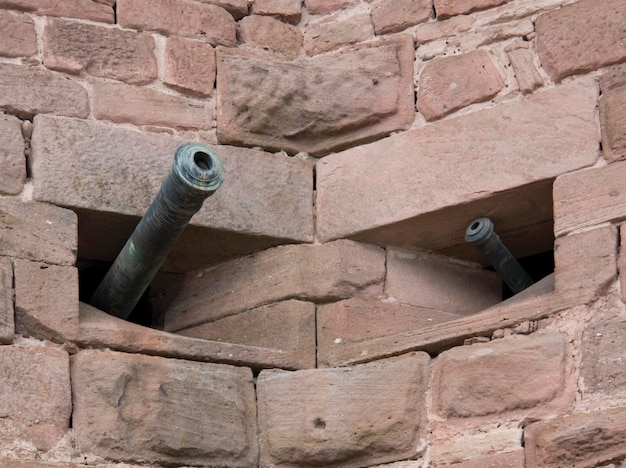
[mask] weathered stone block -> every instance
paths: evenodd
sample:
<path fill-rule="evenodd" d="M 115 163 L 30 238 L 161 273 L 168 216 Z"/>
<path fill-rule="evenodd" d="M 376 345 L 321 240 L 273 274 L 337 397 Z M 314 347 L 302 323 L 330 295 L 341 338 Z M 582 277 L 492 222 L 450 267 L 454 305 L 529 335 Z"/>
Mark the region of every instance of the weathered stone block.
<path fill-rule="evenodd" d="M 548 333 L 529 337 L 518 335 L 488 343 L 453 348 L 439 355 L 435 364 L 433 383 L 434 408 L 442 416 L 463 418 L 531 408 L 551 402 L 563 394 L 566 380 L 566 345 L 564 337 L 557 333 Z M 561 407 L 571 405 L 571 401 L 564 401 Z"/>
<path fill-rule="evenodd" d="M 550 226 L 552 218 L 549 203 L 551 179 L 560 174 L 594 164 L 597 159 L 599 134 L 595 114 L 597 87 L 595 81 L 584 79 L 530 96 L 525 99 L 406 132 L 375 142 L 325 157 L 316 165 L 317 181 L 317 234 L 321 242 L 343 237 L 352 237 L 387 245 L 410 245 L 434 251 L 461 244 L 466 227 L 474 215 L 478 216 L 485 212 L 498 213 L 507 226 L 497 228 L 515 232 L 522 227 L 547 222 Z M 536 200 L 513 217 L 512 210 L 521 200 Z M 537 194 L 546 189 L 547 200 L 537 201 Z M 516 191 L 528 185 L 528 193 Z M 539 181 L 546 181 L 545 186 L 539 186 Z"/>
<path fill-rule="evenodd" d="M 626 80 L 625 76 L 626 72 L 626 66 L 621 66 L 604 74 L 600 81 L 600 86 L 602 93 L 599 100 L 599 105 L 600 121 L 602 132 L 602 136 L 603 152 L 606 160 L 613 161 L 626 158 Z"/>
<path fill-rule="evenodd" d="M 465 14 L 478 10 L 489 8 L 506 3 L 509 0 L 434 0 L 434 8 L 436 13 L 437 19 L 444 19 L 454 15 Z"/>
<path fill-rule="evenodd" d="M 558 238 L 555 242 L 554 258 L 555 262 L 555 287 L 556 291 L 589 290 L 599 292 L 616 278 L 617 273 L 618 231 L 614 226 L 610 225 L 583 232 Z"/>
<path fill-rule="evenodd" d="M 468 31 L 474 23 L 475 19 L 469 15 L 462 15 L 443 21 L 430 22 L 419 25 L 415 30 L 415 35 L 416 43 L 419 45 L 442 38 L 455 36 L 461 33 Z"/>
<path fill-rule="evenodd" d="M 313 55 L 339 48 L 339 47 L 364 41 L 374 36 L 374 31 L 369 13 L 357 13 L 346 18 L 336 15 L 325 17 L 320 20 L 309 22 L 304 37 L 304 49 L 308 55 Z"/>
<path fill-rule="evenodd" d="M 256 308 L 197 326 L 181 330 L 177 333 L 187 336 L 221 342 L 233 343 L 276 350 L 291 356 L 291 361 L 295 363 L 297 367 L 303 369 L 316 367 L 316 331 L 315 304 L 294 300 L 288 300 Z"/>
<path fill-rule="evenodd" d="M 402 31 L 407 28 L 429 20 L 432 9 L 432 0 L 403 0 L 391 2 L 384 0 L 377 0 L 372 3 L 371 12 L 371 18 L 376 35 Z"/>
<path fill-rule="evenodd" d="M 69 422 L 72 411 L 72 399 L 70 387 L 69 355 L 61 349 L 43 346 L 0 346 L 0 374 L 3 380 L 0 389 L 0 444 L 10 444 L 17 440 L 23 440 L 31 443 L 39 450 L 48 451 L 69 429 Z"/>
<path fill-rule="evenodd" d="M 44 46 L 43 61 L 46 68 L 77 74 L 84 72 L 93 76 L 118 80 L 137 85 L 149 83 L 157 77 L 157 68 L 154 39 L 147 34 L 61 19 L 51 19 L 46 25 L 43 35 Z"/>
<path fill-rule="evenodd" d="M 536 19 L 537 49 L 543 67 L 554 81 L 560 81 L 565 77 L 575 74 L 588 72 L 609 65 L 623 61 L 626 57 L 626 37 L 624 31 L 626 24 L 626 11 L 622 0 L 581 0 L 541 15 Z"/>
<path fill-rule="evenodd" d="M 214 87 L 216 70 L 215 51 L 206 41 L 190 39 L 179 36 L 173 36 L 166 39 L 165 54 L 165 67 L 163 80 L 165 84 L 182 92 L 203 96 L 212 96 Z"/>
<path fill-rule="evenodd" d="M 5 257 L 0 257 L 0 344 L 6 344 L 11 343 L 14 338 L 14 308 L 13 267 L 11 260 Z"/>
<path fill-rule="evenodd" d="M 146 459 L 161 463 L 172 463 L 196 465 L 253 466 L 257 460 L 255 395 L 251 369 L 104 351 L 86 350 L 72 356 L 73 428 L 81 451 L 123 461 Z"/>
<path fill-rule="evenodd" d="M 360 344 L 361 348 L 354 355 L 360 354 L 363 348 L 367 348 L 367 341 L 385 337 L 389 337 L 410 330 L 419 330 L 459 318 L 456 314 L 407 305 L 380 301 L 372 299 L 351 298 L 346 300 L 317 306 L 317 335 L 318 367 L 333 367 L 341 364 L 341 358 L 345 359 L 345 355 L 337 356 L 337 350 Z"/>
<path fill-rule="evenodd" d="M 360 244 L 345 239 L 322 245 L 301 244 L 281 246 L 227 262 L 220 265 L 187 274 L 182 285 L 177 287 L 165 316 L 165 330 L 178 330 L 214 320 L 269 303 L 294 298 L 312 302 L 337 300 L 349 297 L 366 288 L 373 287 L 375 292 L 381 293 L 385 269 L 385 253 L 380 247 Z"/>
<path fill-rule="evenodd" d="M 355 467 L 415 457 L 419 453 L 425 426 L 424 402 L 429 358 L 425 353 L 416 353 L 406 356 L 348 368 L 307 370 L 294 372 L 262 371 L 257 380 L 261 460 L 261 466 L 294 466 L 309 464 L 328 466 Z"/>
<path fill-rule="evenodd" d="M 269 16 L 252 15 L 244 18 L 239 22 L 239 38 L 243 43 L 255 45 L 283 55 L 289 59 L 293 59 L 297 57 L 303 42 L 303 33 L 296 27 Z"/>
<path fill-rule="evenodd" d="M 295 24 L 299 22 L 301 17 L 301 9 L 302 0 L 255 0 L 252 5 L 252 13 L 260 15 L 268 15 L 275 16 L 284 20 Z"/>
<path fill-rule="evenodd" d="M 484 468 L 503 468 L 511 466 L 506 464 L 509 460 L 513 462 L 512 468 L 524 468 L 524 453 L 521 446 L 522 430 L 517 428 L 513 429 L 498 428 L 492 431 L 484 429 L 474 434 L 467 434 L 467 428 L 465 431 L 446 433 L 445 428 L 442 434 L 438 434 L 440 427 L 434 422 L 430 438 L 431 448 L 429 452 L 430 462 L 429 466 L 437 467 Z M 514 464 L 515 460 L 521 460 L 521 464 Z M 502 455 L 491 456 L 496 453 L 500 453 Z"/>
<path fill-rule="evenodd" d="M 454 465 L 454 468 L 525 468 L 524 451 L 522 450 L 518 450 L 512 452 L 487 456 L 485 457 L 474 458 Z"/>
<path fill-rule="evenodd" d="M 441 58 L 430 61 L 426 64 L 419 77 L 418 84 L 417 107 L 427 120 L 432 120 L 443 116 L 471 104 L 488 100 L 495 96 L 503 87 L 504 83 L 488 52 L 483 49 L 460 55 Z"/>
<path fill-rule="evenodd" d="M 0 109 L 19 116 L 30 117 L 42 113 L 51 113 L 68 116 L 85 117 L 89 116 L 89 105 L 87 91 L 80 85 L 58 74 L 36 67 L 2 63 L 0 67 Z M 28 86 L 23 85 L 28 82 Z"/>
<path fill-rule="evenodd" d="M 0 56 L 11 57 L 28 57 L 37 53 L 37 37 L 33 20 L 26 15 L 10 11 L 0 11 L 0 29 L 4 32 L 0 38 Z"/>
<path fill-rule="evenodd" d="M 38 203 L 23 203 L 13 199 L 5 198 L 0 198 L 0 255 L 5 256 L 62 265 L 71 265 L 76 261 L 77 247 L 77 216 L 72 211 L 49 205 Z"/>
<path fill-rule="evenodd" d="M 237 21 L 248 14 L 249 0 L 204 0 L 204 3 L 208 3 L 216 5 L 221 7 L 227 10 Z"/>
<path fill-rule="evenodd" d="M 26 176 L 26 164 L 24 140 L 21 131 L 21 121 L 15 117 L 4 114 L 0 112 L 0 165 L 3 169 L 0 173 L 0 194 L 18 195 L 22 190 Z"/>
<path fill-rule="evenodd" d="M 348 7 L 356 4 L 359 0 L 304 0 L 304 4 L 310 14 L 326 14 L 336 10 Z"/>
<path fill-rule="evenodd" d="M 506 47 L 507 54 L 516 77 L 520 91 L 525 94 L 532 92 L 544 84 L 541 76 L 534 63 L 534 55 L 528 47 L 527 42 L 520 41 Z"/>
<path fill-rule="evenodd" d="M 387 272 L 385 284 L 385 294 L 400 302 L 431 309 L 460 314 L 472 314 L 502 301 L 502 282 L 495 273 L 485 270 L 480 265 L 457 262 L 449 258 L 421 253 L 389 248 L 387 252 Z"/>
<path fill-rule="evenodd" d="M 99 122 L 36 116 L 32 140 L 32 165 L 35 199 L 81 209 L 81 249 L 87 258 L 113 259 L 133 229 L 115 229 L 115 219 L 106 212 L 120 215 L 141 216 L 151 203 L 170 168 L 175 149 L 184 140 L 159 134 L 139 132 Z M 193 219 L 191 225 L 176 247 L 168 263 L 172 269 L 189 269 L 288 241 L 313 241 L 312 164 L 304 160 L 247 149 L 224 146 L 211 146 L 225 165 L 226 181 Z M 102 231 L 107 231 L 107 242 L 102 241 Z M 88 212 L 97 212 L 98 216 L 88 217 Z M 272 184 L 266 183 L 271 173 Z M 233 234 L 224 235 L 223 230 Z"/>
<path fill-rule="evenodd" d="M 124 27 L 141 31 L 156 31 L 168 35 L 181 35 L 205 40 L 213 46 L 221 45 L 232 48 L 236 43 L 236 30 L 234 18 L 225 9 L 215 5 L 186 0 L 178 0 L 174 2 L 167 0 L 118 0 L 116 8 L 118 23 Z"/>
<path fill-rule="evenodd" d="M 567 416 L 548 421 L 537 422 L 526 427 L 524 433 L 526 462 L 526 466 L 537 467 L 572 467 L 603 466 L 617 460 L 626 458 L 626 408 L 616 408 L 608 410 Z"/>
<path fill-rule="evenodd" d="M 79 302 L 78 275 L 76 267 L 51 265 L 17 259 L 14 263 L 15 285 L 15 316 L 17 333 L 41 339 L 46 339 L 62 343 L 75 337 L 78 331 L 79 315 L 78 300 Z"/>
<path fill-rule="evenodd" d="M 31 12 L 37 15 L 44 16 L 54 16 L 84 19 L 101 22 L 110 23 L 114 23 L 115 19 L 114 12 L 111 4 L 108 5 L 101 2 L 90 0 L 0 0 L 0 7 L 14 9 L 27 12 Z"/>
<path fill-rule="evenodd" d="M 304 151 L 316 154 L 326 153 L 405 128 L 413 122 L 414 115 L 412 74 L 413 54 L 413 41 L 409 35 L 401 35 L 390 39 L 362 45 L 340 53 L 289 62 L 280 61 L 273 57 L 232 49 L 218 50 L 217 101 L 217 128 L 220 143 L 255 146 L 292 152 Z"/>

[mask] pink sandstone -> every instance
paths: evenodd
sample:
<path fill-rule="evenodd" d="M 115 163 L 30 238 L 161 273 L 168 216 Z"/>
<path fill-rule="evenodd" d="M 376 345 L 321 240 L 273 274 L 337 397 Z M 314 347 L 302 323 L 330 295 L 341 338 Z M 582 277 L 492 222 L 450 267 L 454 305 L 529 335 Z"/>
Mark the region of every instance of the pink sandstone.
<path fill-rule="evenodd" d="M 626 122 L 626 66 L 622 65 L 604 73 L 601 78 L 600 83 L 601 95 L 599 101 L 599 107 L 600 121 L 602 132 L 602 141 L 604 157 L 610 162 L 618 160 L 626 159 Z"/>
<path fill-rule="evenodd" d="M 212 95 L 215 83 L 216 68 L 215 49 L 204 41 L 186 38 L 178 36 L 167 37 L 165 48 L 165 66 L 163 82 L 167 85 L 184 93 L 206 97 Z"/>
<path fill-rule="evenodd" d="M 451 16 L 462 14 L 466 14 L 474 11 L 494 7 L 505 3 L 509 0 L 434 0 L 434 8 L 438 19 L 444 19 Z"/>
<path fill-rule="evenodd" d="M 296 24 L 300 21 L 301 15 L 301 0 L 255 0 L 252 4 L 252 13 L 260 15 L 269 15 L 277 17 L 288 22 Z"/>
<path fill-rule="evenodd" d="M 303 33 L 296 27 L 269 16 L 251 15 L 242 19 L 239 23 L 239 37 L 242 43 L 253 45 L 271 50 L 273 52 L 281 54 L 288 59 L 295 59 L 299 54 L 303 41 Z"/>
<path fill-rule="evenodd" d="M 318 15 L 319 14 L 326 14 L 331 12 L 337 10 L 349 7 L 357 3 L 359 0 L 304 0 L 304 5 L 310 14 Z"/>
<path fill-rule="evenodd" d="M 345 18 L 335 15 L 328 16 L 316 21 L 310 21 L 307 26 L 304 36 L 304 48 L 307 54 L 311 56 L 339 48 L 348 45 L 364 41 L 375 35 L 369 13 L 358 13 Z"/>
<path fill-rule="evenodd" d="M 0 167 L 2 167 L 0 174 L 0 194 L 17 195 L 22 191 L 24 183 L 26 179 L 26 164 L 24 139 L 21 130 L 21 121 L 13 116 L 0 113 Z"/>
<path fill-rule="evenodd" d="M 14 293 L 13 282 L 14 278 L 13 271 L 13 266 L 11 260 L 6 257 L 0 257 L 0 344 L 9 344 L 13 341 L 15 332 L 14 321 Z"/>
<path fill-rule="evenodd" d="M 107 23 L 115 23 L 115 18 L 112 6 L 89 0 L 0 0 L 0 8 L 10 8 L 32 13 L 42 16 L 67 17 Z"/>
<path fill-rule="evenodd" d="M 0 37 L 0 56 L 9 57 L 28 57 L 37 53 L 37 35 L 35 29 L 33 20 L 24 14 L 8 11 L 0 11 L 0 29 L 2 32 L 2 37 Z"/>
<path fill-rule="evenodd" d="M 411 26 L 428 21 L 430 17 L 432 8 L 431 4 L 431 0 L 398 0 L 391 2 L 384 0 L 377 0 L 372 3 L 371 16 L 374 29 L 377 35 L 390 33 L 399 32 Z"/>

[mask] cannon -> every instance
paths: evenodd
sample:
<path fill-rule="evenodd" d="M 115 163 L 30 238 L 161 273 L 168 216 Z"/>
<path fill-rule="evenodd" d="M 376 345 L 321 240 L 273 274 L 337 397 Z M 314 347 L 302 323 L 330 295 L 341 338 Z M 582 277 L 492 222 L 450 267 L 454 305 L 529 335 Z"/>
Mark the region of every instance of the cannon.
<path fill-rule="evenodd" d="M 225 175 L 223 165 L 216 155 L 206 146 L 196 143 L 184 143 L 177 148 L 169 175 L 165 178 L 157 195 L 92 296 L 89 303 L 103 311 L 121 318 L 127 319 L 163 263 L 171 249 L 195 213 L 199 211 L 205 199 L 212 195 L 224 181 Z"/>
<path fill-rule="evenodd" d="M 495 232 L 493 223 L 489 218 L 483 217 L 471 221 L 467 227 L 465 235 L 465 241 L 477 248 L 486 258 L 514 294 L 519 293 L 533 284 L 533 280 L 519 263 L 512 255 Z"/>

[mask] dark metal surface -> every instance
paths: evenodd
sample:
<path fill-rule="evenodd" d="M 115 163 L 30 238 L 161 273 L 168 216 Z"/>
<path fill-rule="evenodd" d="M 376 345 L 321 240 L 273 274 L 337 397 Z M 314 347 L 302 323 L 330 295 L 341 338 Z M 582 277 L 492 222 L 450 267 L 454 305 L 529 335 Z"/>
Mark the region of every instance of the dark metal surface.
<path fill-rule="evenodd" d="M 163 183 L 159 192 L 90 300 L 90 304 L 110 314 L 126 319 L 135 306 L 161 266 L 175 242 L 180 236 L 194 214 L 199 211 L 205 199 L 214 193 L 224 181 L 224 170 L 221 162 L 209 148 L 197 143 L 185 143 L 177 148 L 171 170 Z"/>
<path fill-rule="evenodd" d="M 524 269 L 517 261 L 503 243 L 495 232 L 493 222 L 488 218 L 483 217 L 474 220 L 467 226 L 465 237 L 465 241 L 477 248 L 487 259 L 514 294 L 516 294 L 533 284 L 533 281 Z"/>

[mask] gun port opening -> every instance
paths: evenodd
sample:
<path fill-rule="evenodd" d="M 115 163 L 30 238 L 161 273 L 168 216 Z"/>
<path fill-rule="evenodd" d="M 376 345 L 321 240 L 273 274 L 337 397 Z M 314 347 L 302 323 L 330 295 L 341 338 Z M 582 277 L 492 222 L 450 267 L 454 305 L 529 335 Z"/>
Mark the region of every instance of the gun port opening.
<path fill-rule="evenodd" d="M 554 272 L 555 265 L 554 260 L 554 251 L 550 250 L 521 258 L 517 258 L 517 260 L 535 283 L 546 277 Z M 505 300 L 510 298 L 515 295 L 503 280 L 502 285 L 502 299 Z M 488 270 L 493 271 L 493 267 L 489 267 Z"/>

